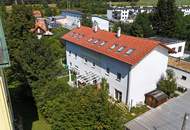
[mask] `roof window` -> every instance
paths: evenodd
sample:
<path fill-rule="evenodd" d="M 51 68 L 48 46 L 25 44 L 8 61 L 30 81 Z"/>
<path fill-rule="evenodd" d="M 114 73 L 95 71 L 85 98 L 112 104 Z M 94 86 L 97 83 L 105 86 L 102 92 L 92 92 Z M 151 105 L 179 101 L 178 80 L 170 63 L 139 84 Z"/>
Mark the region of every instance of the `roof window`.
<path fill-rule="evenodd" d="M 102 46 L 106 44 L 108 42 L 103 41 L 99 44 Z"/>
<path fill-rule="evenodd" d="M 121 52 L 126 48 L 123 46 L 121 47 L 117 50 L 117 52 Z"/>
<path fill-rule="evenodd" d="M 131 48 L 126 52 L 126 55 L 130 55 L 135 49 Z"/>
<path fill-rule="evenodd" d="M 90 42 L 94 39 L 92 38 L 88 39 L 88 42 Z"/>
<path fill-rule="evenodd" d="M 100 41 L 97 39 L 96 39 L 91 43 L 96 44 Z"/>
<path fill-rule="evenodd" d="M 114 44 L 109 48 L 113 50 L 116 46 L 117 47 L 118 44 Z"/>

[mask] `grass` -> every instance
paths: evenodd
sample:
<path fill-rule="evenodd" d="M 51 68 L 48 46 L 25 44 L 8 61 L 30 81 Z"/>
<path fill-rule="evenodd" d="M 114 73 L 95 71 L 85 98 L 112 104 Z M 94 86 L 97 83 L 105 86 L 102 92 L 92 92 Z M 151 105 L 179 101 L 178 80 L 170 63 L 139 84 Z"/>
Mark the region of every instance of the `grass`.
<path fill-rule="evenodd" d="M 33 122 L 32 125 L 32 130 L 51 130 L 51 127 L 50 126 L 43 117 L 39 114 L 39 120 Z"/>
<path fill-rule="evenodd" d="M 51 130 L 51 128 L 50 126 L 45 120 L 39 113 L 36 107 L 35 103 L 32 98 L 29 98 L 22 95 L 23 91 L 24 90 L 18 87 L 18 88 L 11 87 L 13 88 L 9 88 L 13 109 L 14 116 L 17 121 L 16 122 L 16 127 L 25 130 Z"/>
<path fill-rule="evenodd" d="M 140 5 L 145 6 L 153 6 L 151 5 L 156 6 L 158 0 L 140 0 L 135 4 L 138 6 L 142 6 Z M 176 4 L 180 6 L 181 5 L 190 5 L 190 0 L 176 0 Z M 124 6 L 129 6 L 132 4 L 129 2 L 112 2 L 113 5 Z"/>
<path fill-rule="evenodd" d="M 149 109 L 146 105 L 142 105 L 137 107 L 133 107 L 129 113 L 129 109 L 128 108 L 125 104 L 121 103 L 117 103 L 116 101 L 116 106 L 120 109 L 123 114 L 123 116 L 125 123 L 135 118 L 148 111 Z"/>

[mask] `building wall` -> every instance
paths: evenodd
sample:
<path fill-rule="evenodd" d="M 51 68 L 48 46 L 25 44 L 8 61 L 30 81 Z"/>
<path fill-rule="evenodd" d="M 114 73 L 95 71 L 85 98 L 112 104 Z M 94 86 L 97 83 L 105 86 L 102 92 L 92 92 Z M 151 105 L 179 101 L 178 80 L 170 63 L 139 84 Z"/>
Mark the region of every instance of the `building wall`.
<path fill-rule="evenodd" d="M 107 17 L 109 20 L 113 20 L 112 14 L 113 16 L 112 12 L 114 11 L 111 10 L 107 10 Z"/>
<path fill-rule="evenodd" d="M 13 130 L 12 114 L 11 109 L 11 103 L 9 97 L 8 91 L 6 87 L 2 72 L 2 70 L 0 70 L 0 130 Z"/>
<path fill-rule="evenodd" d="M 98 75 L 102 78 L 104 77 L 107 81 L 109 84 L 109 90 L 110 96 L 115 97 L 115 89 L 116 89 L 121 92 L 122 92 L 122 102 L 125 103 L 126 103 L 127 92 L 128 84 L 128 74 L 130 69 L 130 65 L 108 57 L 91 51 L 82 47 L 80 47 L 71 43 L 67 42 L 66 43 L 66 49 L 67 63 L 69 67 L 73 67 L 76 69 L 78 69 L 80 74 L 83 74 L 90 71 Z M 117 73 L 121 73 L 121 81 L 117 80 Z M 109 68 L 110 72 L 109 75 L 106 71 L 106 68 Z M 88 61 L 86 63 L 85 61 L 85 57 Z M 93 61 L 95 64 L 95 66 L 93 66 Z M 77 54 L 77 57 L 75 57 L 75 54 Z M 71 54 L 68 52 L 71 51 Z"/>
<path fill-rule="evenodd" d="M 175 48 L 175 51 L 178 53 L 170 54 L 170 56 L 177 57 L 183 57 L 184 53 L 185 47 L 186 42 L 179 42 L 179 43 L 166 45 L 171 48 Z M 178 52 L 178 50 L 181 45 L 182 49 L 181 52 Z"/>
<path fill-rule="evenodd" d="M 178 87 L 183 86 L 181 87 L 185 87 L 189 89 L 190 89 L 190 72 L 187 72 L 173 67 L 169 66 L 168 65 L 168 69 L 170 69 L 174 71 L 176 80 Z M 185 76 L 186 78 L 186 80 L 183 79 L 182 76 Z"/>
<path fill-rule="evenodd" d="M 98 27 L 102 30 L 109 31 L 109 21 L 95 16 L 92 17 L 92 22 L 96 21 L 98 23 Z"/>
<path fill-rule="evenodd" d="M 130 65 L 97 53 L 91 51 L 82 47 L 80 47 L 71 43 L 67 42 L 66 45 L 66 49 L 67 63 L 69 67 L 74 67 L 74 68 L 79 70 L 80 74 L 84 74 L 86 70 L 87 71 L 91 71 L 96 74 L 100 76 L 102 78 L 106 78 L 109 84 L 109 92 L 112 97 L 115 97 L 115 89 L 120 91 L 121 93 L 122 91 L 122 102 L 127 104 L 130 105 L 132 100 L 132 106 L 134 106 L 140 102 L 144 102 L 145 98 L 145 94 L 155 89 L 156 89 L 157 82 L 159 81 L 161 77 L 165 72 L 167 68 L 168 58 L 168 50 L 163 48 L 164 47 L 158 47 L 145 57 L 141 62 L 136 65 L 132 67 Z M 117 73 L 121 73 L 122 77 L 121 81 L 117 81 Z M 108 74 L 107 75 L 106 70 L 107 66 L 110 70 L 110 73 Z M 92 63 L 95 62 L 96 66 L 94 67 Z M 88 61 L 86 64 L 85 59 L 86 57 Z M 76 59 L 75 54 L 77 54 L 77 58 Z M 71 54 L 68 52 L 71 51 Z M 129 95 L 128 93 L 129 90 Z"/>
<path fill-rule="evenodd" d="M 130 78 L 129 82 L 130 86 L 129 93 L 129 100 L 128 104 L 130 104 L 130 106 L 132 102 L 132 106 L 137 104 L 140 102 L 144 103 L 145 97 L 144 93 L 145 94 L 155 89 L 156 89 L 157 82 L 158 82 L 163 74 L 165 74 L 166 68 L 167 70 L 168 56 L 168 50 L 165 49 L 161 47 L 157 47 L 142 60 L 141 61 L 141 62 L 134 66 L 133 67 L 130 73 Z"/>

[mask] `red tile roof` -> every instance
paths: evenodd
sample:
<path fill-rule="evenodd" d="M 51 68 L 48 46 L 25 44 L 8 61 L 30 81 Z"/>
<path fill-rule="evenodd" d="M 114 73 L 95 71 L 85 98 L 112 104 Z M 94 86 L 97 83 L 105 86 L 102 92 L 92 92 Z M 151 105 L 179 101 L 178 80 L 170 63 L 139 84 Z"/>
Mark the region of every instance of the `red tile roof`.
<path fill-rule="evenodd" d="M 113 58 L 126 63 L 133 65 L 137 64 L 139 62 L 149 53 L 157 46 L 161 46 L 168 49 L 169 51 L 173 52 L 171 49 L 162 44 L 158 41 L 130 36 L 123 35 L 123 34 L 118 38 L 116 37 L 116 33 L 108 32 L 100 30 L 96 32 L 94 32 L 92 28 L 81 26 L 80 28 L 76 28 L 71 31 L 63 36 L 62 38 L 67 41 L 71 42 L 74 44 L 78 45 L 96 52 Z M 133 49 L 134 51 L 129 55 L 125 54 L 129 49 Z M 120 52 L 118 52 L 119 47 L 124 47 L 124 49 Z M 118 44 L 117 45 L 114 49 L 110 49 L 114 44 Z M 101 46 L 100 43 L 105 42 L 105 44 Z M 94 40 L 89 41 L 91 40 L 90 39 L 96 39 Z"/>
<path fill-rule="evenodd" d="M 34 32 L 39 28 L 45 32 L 49 30 L 48 29 L 47 27 L 44 19 L 36 19 L 35 26 L 36 27 L 30 30 L 33 32 Z"/>
<path fill-rule="evenodd" d="M 37 10 L 34 10 L 32 13 L 33 16 L 36 17 L 42 17 L 41 11 Z"/>

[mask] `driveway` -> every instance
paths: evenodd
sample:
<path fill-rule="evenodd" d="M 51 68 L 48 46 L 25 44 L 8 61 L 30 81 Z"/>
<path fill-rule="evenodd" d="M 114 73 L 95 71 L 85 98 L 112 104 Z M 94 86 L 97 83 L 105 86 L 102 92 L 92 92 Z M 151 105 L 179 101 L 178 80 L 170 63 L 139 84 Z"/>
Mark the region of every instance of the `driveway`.
<path fill-rule="evenodd" d="M 127 130 L 169 130 L 181 130 L 185 113 L 190 113 L 190 90 L 187 91 L 187 92 L 182 95 L 172 99 L 163 104 L 158 107 L 147 112 L 131 121 L 124 125 L 129 129 L 125 129 Z M 186 128 L 182 130 L 190 130 L 190 117 L 189 115 L 189 119 L 186 120 L 185 127 Z"/>

